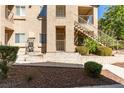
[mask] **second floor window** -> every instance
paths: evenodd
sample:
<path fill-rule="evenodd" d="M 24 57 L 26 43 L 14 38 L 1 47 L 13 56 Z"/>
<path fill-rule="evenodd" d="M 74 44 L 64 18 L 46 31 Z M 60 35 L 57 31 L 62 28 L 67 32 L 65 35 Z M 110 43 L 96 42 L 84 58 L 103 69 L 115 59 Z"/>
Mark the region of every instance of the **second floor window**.
<path fill-rule="evenodd" d="M 66 13 L 66 10 L 64 5 L 57 5 L 56 8 L 56 17 L 65 17 Z"/>
<path fill-rule="evenodd" d="M 25 16 L 26 15 L 25 6 L 16 6 L 16 15 L 21 16 Z"/>

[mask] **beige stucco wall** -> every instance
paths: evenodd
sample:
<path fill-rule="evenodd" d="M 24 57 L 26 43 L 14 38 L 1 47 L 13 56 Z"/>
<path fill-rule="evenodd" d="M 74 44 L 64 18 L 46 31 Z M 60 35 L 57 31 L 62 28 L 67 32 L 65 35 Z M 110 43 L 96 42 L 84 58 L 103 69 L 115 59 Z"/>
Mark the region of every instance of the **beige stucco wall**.
<path fill-rule="evenodd" d="M 34 5 L 30 8 L 28 7 L 30 6 L 26 6 L 26 16 L 20 17 L 22 16 L 16 16 L 15 5 L 12 11 L 15 15 L 14 16 L 14 23 L 12 23 L 8 22 L 5 18 L 5 6 L 0 6 L 0 43 L 4 44 L 5 42 L 5 27 L 7 27 L 14 31 L 13 32 L 13 33 L 10 40 L 9 41 L 10 45 L 20 46 L 21 47 L 25 47 L 25 43 L 18 43 L 20 44 L 15 43 L 15 33 L 25 33 L 26 35 L 26 40 L 29 36 L 29 33 L 33 34 L 35 37 L 35 49 L 37 50 L 41 50 L 41 46 L 43 46 L 45 47 L 46 45 L 41 45 L 41 43 L 39 43 L 39 34 L 42 33 L 47 33 L 47 48 L 47 52 L 56 52 L 56 26 L 65 26 L 66 30 L 66 41 L 65 52 L 74 52 L 75 48 L 74 43 L 74 21 L 78 19 L 79 18 L 74 15 L 78 15 L 78 6 L 67 5 L 66 8 L 66 17 L 62 18 L 57 18 L 56 15 L 56 6 L 54 5 L 48 5 L 47 8 L 47 18 L 44 17 L 43 19 L 39 20 L 37 18 L 40 12 L 40 6 Z M 86 7 L 93 7 L 93 12 L 94 18 L 93 16 L 94 21 L 94 25 L 97 27 L 98 26 L 97 19 L 98 12 L 97 7 L 89 6 Z"/>
<path fill-rule="evenodd" d="M 98 28 L 98 7 L 93 7 L 93 23 L 96 28 Z M 95 33 L 94 34 L 98 35 L 98 31 L 97 30 L 93 32 Z"/>
<path fill-rule="evenodd" d="M 37 19 L 39 18 L 37 18 L 41 10 L 41 7 L 36 5 L 35 7 L 35 5 L 30 8 L 28 7 L 30 6 L 26 6 L 26 16 L 16 16 L 16 14 L 15 5 L 14 8 L 13 7 L 12 11 L 14 14 L 14 19 L 13 23 L 9 21 L 5 18 L 5 5 L 1 5 L 3 6 L 0 6 L 0 44 L 3 44 L 4 46 L 5 42 L 5 31 L 6 29 L 9 34 L 8 30 L 9 32 L 9 30 L 13 31 L 13 32 L 9 41 L 8 40 L 8 45 L 18 46 L 21 47 L 25 47 L 26 44 L 24 43 L 15 43 L 15 33 L 25 33 L 26 35 L 26 41 L 29 36 L 29 34 L 34 34 L 35 40 L 34 44 L 35 46 L 35 50 L 37 51 L 41 51 L 41 47 L 44 46 L 43 47 L 47 46 L 45 44 L 43 45 L 40 43 L 39 44 L 40 34 L 42 33 L 46 33 L 46 18 L 44 17 L 39 20 Z"/>
<path fill-rule="evenodd" d="M 4 24 L 5 20 L 5 6 L 4 5 L 0 5 L 0 44 L 4 44 L 5 39 L 4 35 L 5 37 L 5 22 Z"/>
<path fill-rule="evenodd" d="M 47 6 L 47 52 L 56 52 L 56 28 L 55 30 L 56 26 L 65 26 L 66 28 L 66 47 L 65 51 L 68 52 L 73 52 L 75 51 L 74 40 L 74 21 L 77 20 L 78 17 L 75 15 L 78 15 L 78 6 L 67 5 L 66 8 L 66 17 L 62 18 L 57 18 L 56 15 L 56 6 L 54 5 L 50 5 L 52 6 Z M 94 7 L 93 10 L 94 14 L 93 12 L 94 16 L 94 24 L 96 27 L 97 23 L 97 7 Z M 91 7 L 93 6 L 88 6 Z"/>
<path fill-rule="evenodd" d="M 0 44 L 4 45 L 5 43 L 5 30 L 11 30 L 12 32 L 13 28 L 13 22 L 12 22 L 8 19 L 7 18 L 5 15 L 8 10 L 7 10 L 5 5 L 1 5 L 0 8 Z M 10 40 L 9 44 L 10 43 L 9 45 L 12 45 L 11 40 Z"/>
<path fill-rule="evenodd" d="M 31 35 L 32 33 L 35 38 L 34 45 L 35 48 L 33 48 L 37 51 L 42 49 L 40 49 L 42 45 L 41 44 L 40 42 L 39 44 L 40 33 L 42 33 L 42 19 L 40 20 L 37 18 L 40 12 L 40 8 L 41 10 L 40 6 L 34 5 L 33 7 L 32 5 L 30 9 L 29 6 L 26 6 L 26 15 L 24 16 L 16 16 L 15 14 L 14 19 L 14 31 L 13 35 L 11 39 L 12 39 L 12 43 L 16 46 L 25 47 L 26 44 L 24 43 L 15 43 L 15 34 L 18 33 L 25 33 L 26 37 L 26 42 L 27 40 Z M 14 6 L 13 12 L 16 14 L 16 11 Z"/>
<path fill-rule="evenodd" d="M 98 24 L 98 7 L 93 7 L 93 23 L 97 28 Z"/>
<path fill-rule="evenodd" d="M 73 12 L 78 13 L 77 10 L 78 12 L 77 6 L 72 6 L 70 5 L 66 6 L 66 17 L 58 18 L 56 16 L 56 11 L 55 13 L 56 9 L 56 6 L 50 5 L 52 6 L 47 6 L 47 22 L 48 20 L 47 25 L 47 52 L 56 52 L 56 26 L 65 26 L 66 30 L 66 37 L 65 35 L 66 39 L 65 50 L 67 52 L 74 52 L 74 22 L 75 18 L 72 13 Z"/>

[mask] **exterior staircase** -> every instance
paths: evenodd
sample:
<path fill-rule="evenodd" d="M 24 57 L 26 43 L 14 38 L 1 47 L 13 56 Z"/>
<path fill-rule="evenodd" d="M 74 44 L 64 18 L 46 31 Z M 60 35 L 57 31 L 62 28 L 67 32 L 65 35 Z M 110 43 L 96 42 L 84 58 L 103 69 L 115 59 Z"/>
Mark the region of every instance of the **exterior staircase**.
<path fill-rule="evenodd" d="M 106 46 L 110 47 L 113 46 L 117 46 L 118 49 L 118 42 L 115 38 L 108 35 L 102 31 L 101 31 L 91 23 L 89 23 L 81 17 L 79 15 L 78 20 L 80 20 L 80 22 L 76 21 L 74 23 L 74 27 L 75 31 L 79 32 L 85 35 L 93 40 L 97 43 L 101 45 L 102 46 Z M 94 34 L 92 35 L 88 33 L 90 32 L 94 32 Z M 77 39 L 75 39 L 75 44 L 77 41 Z M 77 35 L 76 38 L 78 38 Z"/>

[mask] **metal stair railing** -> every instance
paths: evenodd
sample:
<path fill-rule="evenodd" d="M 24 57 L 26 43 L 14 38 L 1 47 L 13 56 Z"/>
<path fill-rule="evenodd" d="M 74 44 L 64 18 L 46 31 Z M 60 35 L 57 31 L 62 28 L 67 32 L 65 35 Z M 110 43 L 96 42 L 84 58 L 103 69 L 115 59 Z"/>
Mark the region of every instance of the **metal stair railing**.
<path fill-rule="evenodd" d="M 96 42 L 103 46 L 105 46 L 97 40 L 96 36 L 92 36 L 87 33 L 86 29 L 81 26 L 81 24 L 75 21 L 75 29 L 76 29 L 83 33 L 88 37 L 92 39 Z M 76 27 L 76 25 L 80 26 L 80 28 L 78 27 Z"/>
<path fill-rule="evenodd" d="M 88 22 L 81 17 L 74 14 L 74 16 L 78 18 L 79 21 L 80 19 L 80 23 L 76 21 L 74 22 L 75 28 L 86 35 L 90 38 L 97 42 L 98 43 L 103 46 L 117 46 L 117 50 L 118 48 L 118 40 L 116 40 L 116 39 L 112 37 L 100 30 L 91 23 Z M 96 31 L 98 32 L 97 36 L 95 33 L 94 36 L 92 36 L 87 33 L 89 31 Z"/>

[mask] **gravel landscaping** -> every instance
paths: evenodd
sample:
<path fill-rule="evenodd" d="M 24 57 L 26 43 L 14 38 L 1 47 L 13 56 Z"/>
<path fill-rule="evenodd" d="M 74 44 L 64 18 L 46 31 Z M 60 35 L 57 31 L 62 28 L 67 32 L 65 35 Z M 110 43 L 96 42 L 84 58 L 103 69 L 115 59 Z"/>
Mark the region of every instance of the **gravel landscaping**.
<path fill-rule="evenodd" d="M 86 86 L 101 85 L 106 85 L 117 84 L 121 83 L 116 80 L 121 78 L 114 75 L 108 71 L 106 70 L 102 71 L 102 76 L 101 74 L 100 78 L 92 78 L 86 75 L 86 74 L 82 68 L 77 68 L 59 67 L 55 67 L 35 66 L 24 66 L 20 65 L 22 66 L 12 66 L 12 67 L 9 72 L 8 75 L 9 76 L 8 79 L 4 80 L 0 80 L 0 87 L 17 87 L 21 88 L 32 87 L 36 88 L 34 87 L 41 88 L 39 87 L 46 88 L 55 88 L 60 87 L 58 88 L 73 87 L 81 87 Z M 114 78 L 109 78 L 112 77 Z M 114 81 L 115 80 L 117 81 Z"/>

